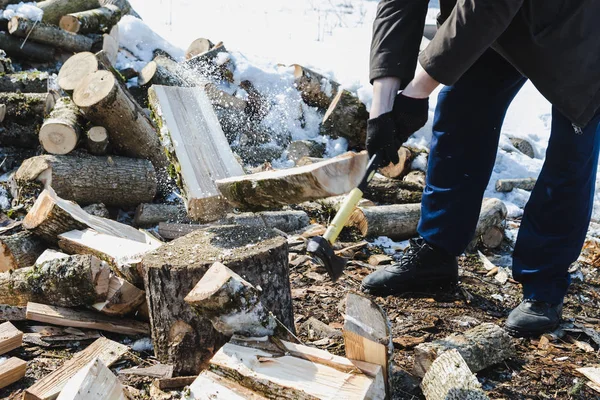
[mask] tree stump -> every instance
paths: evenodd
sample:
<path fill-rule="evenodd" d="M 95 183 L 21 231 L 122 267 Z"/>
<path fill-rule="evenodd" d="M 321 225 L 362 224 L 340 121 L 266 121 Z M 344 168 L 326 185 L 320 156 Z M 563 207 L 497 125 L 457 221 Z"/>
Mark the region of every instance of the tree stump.
<path fill-rule="evenodd" d="M 236 226 L 219 226 L 193 232 L 158 249 L 143 258 L 142 263 L 154 345 L 156 355 L 161 362 L 173 364 L 177 375 L 197 374 L 211 357 L 226 341 L 226 337 L 216 331 L 208 318 L 197 314 L 184 300 L 215 261 L 219 261 L 255 286 L 262 289 L 260 300 L 289 330 L 294 331 L 294 326 L 289 279 L 287 241 L 271 230 Z"/>

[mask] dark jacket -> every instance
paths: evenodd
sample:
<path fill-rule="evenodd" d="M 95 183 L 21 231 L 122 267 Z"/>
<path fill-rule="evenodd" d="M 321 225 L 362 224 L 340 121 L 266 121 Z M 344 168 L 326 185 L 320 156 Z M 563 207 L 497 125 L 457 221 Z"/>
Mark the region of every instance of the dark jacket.
<path fill-rule="evenodd" d="M 443 22 L 434 38 L 426 49 L 418 55 L 429 0 L 382 0 L 379 5 L 373 32 L 370 77 L 371 81 L 378 77 L 393 76 L 401 78 L 404 87 L 413 77 L 418 57 L 423 68 L 435 79 L 445 85 L 452 85 L 491 46 L 510 62 L 524 75 L 529 78 L 542 94 L 563 114 L 578 126 L 585 126 L 600 107 L 600 0 L 458 0 L 440 0 L 441 12 L 439 22 Z"/>

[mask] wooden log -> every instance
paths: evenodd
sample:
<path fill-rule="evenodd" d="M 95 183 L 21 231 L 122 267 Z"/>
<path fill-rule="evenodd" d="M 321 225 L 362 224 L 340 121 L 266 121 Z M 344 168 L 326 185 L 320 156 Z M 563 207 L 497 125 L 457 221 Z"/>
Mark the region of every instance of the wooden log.
<path fill-rule="evenodd" d="M 403 177 L 403 181 L 405 182 L 414 184 L 418 186 L 422 189 L 425 188 L 426 182 L 426 176 L 424 172 L 419 170 L 415 170 L 410 172 L 405 176 Z"/>
<path fill-rule="evenodd" d="M 193 57 L 183 62 L 182 65 L 185 69 L 196 75 L 203 80 L 224 80 L 232 82 L 234 66 L 225 47 L 222 42 L 219 42 L 208 51 Z"/>
<path fill-rule="evenodd" d="M 11 358 L 1 363 L 0 364 L 0 389 L 4 388 L 18 381 L 24 377 L 26 373 L 27 367 L 27 362 L 20 359 L 16 357 L 11 357 Z"/>
<path fill-rule="evenodd" d="M 55 26 L 28 20 L 22 17 L 16 16 L 9 21 L 8 28 L 9 33 L 12 35 L 55 47 L 63 49 L 67 51 L 76 52 L 83 52 L 91 50 L 94 40 L 86 36 L 69 33 Z"/>
<path fill-rule="evenodd" d="M 185 209 L 182 205 L 166 204 L 140 204 L 137 208 L 135 213 L 133 222 L 134 226 L 145 228 L 155 226 L 161 222 L 174 221 L 185 219 Z"/>
<path fill-rule="evenodd" d="M 0 355 L 7 353 L 13 350 L 22 346 L 23 333 L 15 327 L 11 322 L 5 322 L 0 325 Z"/>
<path fill-rule="evenodd" d="M 109 142 L 108 139 L 108 132 L 104 127 L 100 126 L 94 126 L 87 131 L 86 138 L 86 146 L 90 154 L 95 155 L 101 156 L 106 154 L 107 152 Z"/>
<path fill-rule="evenodd" d="M 339 92 L 340 84 L 329 79 L 307 68 L 301 66 L 293 63 L 295 83 L 296 87 L 301 93 L 302 98 L 305 103 L 310 106 L 317 107 L 327 110 L 331 104 L 333 99 L 337 94 Z"/>
<path fill-rule="evenodd" d="M 42 146 L 48 153 L 60 155 L 68 154 L 75 149 L 83 130 L 83 115 L 77 106 L 67 97 L 62 97 L 57 102 L 51 112 L 45 120 L 40 129 L 39 135 L 39 139 Z"/>
<path fill-rule="evenodd" d="M 95 359 L 100 359 L 108 368 L 128 352 L 128 347 L 119 343 L 113 341 L 106 338 L 100 338 L 85 349 L 75 354 L 70 360 L 66 361 L 63 365 L 28 388 L 23 395 L 23 400 L 49 400 L 56 399 L 69 380 L 79 371 Z"/>
<path fill-rule="evenodd" d="M 353 212 L 347 225 L 356 228 L 366 237 L 388 236 L 394 240 L 404 240 L 416 236 L 417 232 L 417 226 L 420 218 L 421 206 L 418 204 L 405 204 L 381 206 L 358 208 Z"/>
<path fill-rule="evenodd" d="M 23 125 L 11 121 L 0 123 L 0 142 L 4 146 L 13 146 L 22 149 L 37 149 L 39 145 L 38 133 L 39 131 L 39 124 L 32 124 Z"/>
<path fill-rule="evenodd" d="M 21 268 L 32 266 L 35 264 L 36 260 L 45 250 L 47 245 L 30 232 L 23 231 L 9 236 L 0 236 L 0 272 L 4 272 Z"/>
<path fill-rule="evenodd" d="M 72 306 L 89 305 L 106 300 L 109 287 L 110 268 L 107 264 L 92 256 L 70 256 L 72 257 L 51 260 L 39 265 L 19 269 L 9 272 L 0 273 L 0 303 L 15 306 L 24 306 L 31 301 L 63 306 Z"/>
<path fill-rule="evenodd" d="M 40 182 L 46 187 L 52 187 L 57 195 L 66 200 L 70 200 L 85 205 L 100 202 L 108 206 L 117 206 L 121 207 L 136 206 L 141 203 L 152 201 L 157 192 L 157 179 L 155 171 L 151 163 L 147 160 L 119 157 L 81 156 L 77 157 L 65 156 L 44 155 L 31 158 L 25 161 L 15 175 L 15 180 L 18 185 L 27 185 L 31 182 L 36 181 Z"/>
<path fill-rule="evenodd" d="M 344 194 L 356 187 L 364 175 L 368 158 L 366 153 L 347 153 L 323 162 L 305 166 L 275 171 L 269 171 L 242 177 L 237 177 L 216 181 L 219 189 L 223 195 L 233 206 L 243 209 L 257 210 L 297 203 Z"/>
<path fill-rule="evenodd" d="M 35 121 L 40 121 L 51 111 L 55 104 L 54 97 L 48 93 L 3 93 L 0 93 L 0 104 L 4 104 L 6 107 L 4 115 L 0 115 L 3 117 L 0 122 L 19 122 L 23 124 Z"/>
<path fill-rule="evenodd" d="M 78 328 L 94 329 L 126 335 L 149 334 L 148 324 L 142 322 L 117 318 L 112 318 L 96 312 L 82 311 L 64 307 L 53 306 L 30 302 L 27 305 L 26 316 L 28 320 L 52 324 L 54 325 Z"/>
<path fill-rule="evenodd" d="M 455 350 L 451 350 L 443 353 L 434 361 L 429 372 L 424 376 L 421 386 L 424 395 L 427 400 L 447 400 L 451 399 L 472 400 L 489 400 L 489 398 L 483 391 L 477 378 L 471 371 L 459 352 Z"/>
<path fill-rule="evenodd" d="M 195 313 L 191 307 L 184 301 L 184 297 L 192 290 L 215 260 L 219 260 L 256 287 L 262 287 L 261 301 L 289 330 L 294 331 L 289 282 L 287 241 L 270 230 L 233 226 L 219 226 L 194 232 L 161 247 L 143 258 L 145 288 L 151 319 L 153 341 L 156 355 L 160 362 L 174 364 L 175 374 L 197 374 L 216 349 L 225 342 L 225 337 L 216 331 L 208 319 Z"/>
<path fill-rule="evenodd" d="M 140 72 L 138 78 L 138 84 L 141 86 L 161 85 L 168 86 L 178 86 L 183 87 L 190 86 L 181 77 L 158 63 L 154 60 L 148 63 Z"/>
<path fill-rule="evenodd" d="M 209 39 L 202 38 L 198 38 L 192 42 L 189 46 L 186 51 L 185 58 L 189 59 L 198 55 L 206 52 L 210 50 L 214 45 Z"/>
<path fill-rule="evenodd" d="M 153 86 L 149 92 L 149 102 L 156 118 L 162 140 L 168 150 L 168 156 L 171 163 L 169 171 L 180 187 L 190 219 L 204 222 L 214 221 L 225 215 L 230 208 L 217 189 L 216 180 L 244 175 L 244 171 L 235 158 L 206 94 L 200 88 L 186 88 L 159 86 Z"/>
<path fill-rule="evenodd" d="M 73 91 L 86 76 L 98 70 L 99 68 L 99 63 L 94 53 L 88 52 L 81 52 L 70 57 L 62 66 L 58 74 L 58 84 L 62 89 L 68 93 L 72 93 Z"/>
<path fill-rule="evenodd" d="M 96 232 L 132 240 L 137 242 L 146 243 L 147 239 L 145 234 L 129 226 L 110 220 L 89 215 L 76 204 L 58 197 L 54 191 L 50 188 L 45 190 L 41 193 L 31 209 L 23 221 L 23 227 L 44 239 L 52 243 L 56 243 L 59 235 L 73 230 L 90 228 L 95 230 Z"/>
<path fill-rule="evenodd" d="M 503 329 L 492 323 L 484 323 L 461 334 L 454 334 L 443 339 L 428 343 L 419 344 L 415 349 L 414 372 L 418 377 L 423 377 L 437 357 L 447 350 L 456 349 L 464 359 L 468 365 L 471 371 L 475 373 L 500 362 L 515 355 L 515 348 L 511 338 Z"/>
<path fill-rule="evenodd" d="M 422 189 L 416 185 L 411 183 L 395 179 L 391 179 L 376 175 L 371 181 L 364 193 L 364 197 L 373 201 L 384 204 L 397 204 L 420 203 L 422 196 Z"/>
<path fill-rule="evenodd" d="M 396 164 L 391 163 L 383 168 L 380 168 L 379 173 L 386 177 L 394 179 L 400 179 L 409 172 L 411 163 L 413 158 L 414 158 L 412 152 L 408 148 L 404 147 L 400 147 L 398 151 L 399 162 Z"/>
<path fill-rule="evenodd" d="M 516 188 L 528 191 L 532 191 L 534 187 L 536 182 L 536 178 L 521 178 L 517 179 L 501 179 L 496 182 L 495 188 L 497 192 L 510 192 Z"/>
<path fill-rule="evenodd" d="M 474 237 L 467 250 L 472 251 L 481 242 L 484 235 L 488 240 L 490 234 L 488 232 L 496 227 L 503 229 L 508 212 L 506 207 L 501 200 L 494 198 L 485 198 L 482 203 L 479 220 L 475 232 Z M 494 241 L 488 241 L 488 244 L 492 244 Z M 491 235 L 495 235 L 493 232 Z"/>
<path fill-rule="evenodd" d="M 116 5 L 108 5 L 98 8 L 65 15 L 60 19 L 59 24 L 60 28 L 69 32 L 82 34 L 107 32 L 121 19 L 121 11 Z"/>
<path fill-rule="evenodd" d="M 22 71 L 24 72 L 12 73 L 7 73 L 4 75 L 0 76 L 0 92 L 19 93 L 44 93 L 48 91 L 48 79 L 49 75 L 46 73 L 35 71 Z"/>
<path fill-rule="evenodd" d="M 522 153 L 526 155 L 531 158 L 535 158 L 535 152 L 533 147 L 527 140 L 518 138 L 510 138 L 510 140 L 514 147 Z"/>
<path fill-rule="evenodd" d="M 116 316 L 124 316 L 133 312 L 145 301 L 145 293 L 124 279 L 117 276 L 112 276 L 109 281 L 108 290 L 106 301 L 94 304 L 93 307 L 100 312 L 107 315 Z"/>
<path fill-rule="evenodd" d="M 137 104 L 125 93 L 112 73 L 108 71 L 97 71 L 84 78 L 74 91 L 73 98 L 75 104 L 81 108 L 87 118 L 94 124 L 104 126 L 108 131 L 110 142 L 117 151 L 127 156 L 149 159 L 159 172 L 168 165 L 168 161 L 160 143 L 156 130 L 146 115 Z"/>
<path fill-rule="evenodd" d="M 55 60 L 55 50 L 53 47 L 30 41 L 25 41 L 24 39 L 13 36 L 3 32 L 0 32 L 0 48 L 4 50 L 9 56 L 21 59 L 38 62 L 50 62 Z"/>
<path fill-rule="evenodd" d="M 483 233 L 480 238 L 481 243 L 487 248 L 492 249 L 498 248 L 502 244 L 505 235 L 505 231 L 503 227 L 495 226 L 491 226 L 488 230 Z"/>
<path fill-rule="evenodd" d="M 40 8 L 44 11 L 42 21 L 48 24 L 58 25 L 62 16 L 72 13 L 93 9 L 99 7 L 99 0 L 45 0 L 37 3 L 37 7 Z"/>
<path fill-rule="evenodd" d="M 47 249 L 39 256 L 35 262 L 35 265 L 41 265 L 46 262 L 49 261 L 58 259 L 69 258 L 69 255 L 65 253 L 58 251 L 50 249 Z"/>
<path fill-rule="evenodd" d="M 118 57 L 119 47 L 118 36 L 116 37 L 110 34 L 104 34 L 103 36 L 102 49 L 101 53 L 106 55 L 107 59 L 109 62 L 111 72 L 116 72 L 111 68 L 116 65 L 117 57 Z M 123 79 L 119 76 L 118 78 Z"/>
<path fill-rule="evenodd" d="M 323 119 L 321 129 L 322 134 L 335 138 L 343 137 L 348 140 L 348 144 L 351 149 L 364 149 L 366 137 L 366 125 L 368 118 L 368 113 L 364 104 L 355 96 L 347 90 L 340 90 L 333 99 Z"/>
<path fill-rule="evenodd" d="M 106 366 L 100 358 L 96 358 L 80 370 L 70 379 L 66 383 L 56 400 L 126 400 L 127 398 L 124 393 L 123 387 L 115 375 Z"/>
<path fill-rule="evenodd" d="M 100 7 L 101 6 L 113 5 L 117 7 L 121 10 L 123 16 L 126 15 L 130 15 L 136 18 L 141 19 L 139 15 L 132 7 L 128 0 L 99 0 Z"/>

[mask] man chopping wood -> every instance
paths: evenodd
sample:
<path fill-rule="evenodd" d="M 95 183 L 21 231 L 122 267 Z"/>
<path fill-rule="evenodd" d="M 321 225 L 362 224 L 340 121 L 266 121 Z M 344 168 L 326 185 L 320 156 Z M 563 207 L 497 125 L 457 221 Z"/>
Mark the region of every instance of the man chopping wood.
<path fill-rule="evenodd" d="M 428 116 L 428 97 L 439 84 L 447 85 L 440 92 L 433 122 L 433 130 L 418 238 L 412 241 L 399 263 L 379 270 L 366 277 L 362 284 L 365 291 L 379 296 L 442 290 L 458 282 L 457 256 L 463 252 L 473 237 L 484 192 L 492 172 L 505 113 L 516 94 L 528 78 L 553 105 L 551 132 L 544 165 L 524 212 L 513 256 L 513 275 L 523 286 L 523 302 L 508 316 L 506 329 L 516 336 L 533 336 L 554 329 L 560 322 L 564 298 L 570 283 L 568 268 L 581 251 L 591 217 L 600 144 L 600 36 L 600 0 L 441 0 L 440 28 L 428 47 L 418 55 L 428 4 L 428 0 L 382 0 L 379 5 L 373 33 L 370 73 L 374 94 L 367 135 L 368 153 L 384 152 L 387 161 L 397 162 L 399 146 L 426 123 Z M 421 68 L 414 74 L 417 58 Z"/>

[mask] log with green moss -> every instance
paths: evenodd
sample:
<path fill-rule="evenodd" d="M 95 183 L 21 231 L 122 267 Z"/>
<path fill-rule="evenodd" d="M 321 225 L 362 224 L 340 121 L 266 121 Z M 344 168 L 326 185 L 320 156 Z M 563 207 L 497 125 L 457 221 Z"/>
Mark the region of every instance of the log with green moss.
<path fill-rule="evenodd" d="M 55 26 L 28 20 L 22 17 L 16 16 L 9 21 L 8 29 L 10 34 L 16 36 L 62 49 L 73 52 L 81 52 L 90 51 L 94 43 L 92 38 L 85 36 L 68 32 Z"/>
<path fill-rule="evenodd" d="M 48 73 L 36 71 L 23 71 L 25 72 L 9 73 L 0 76 L 0 92 L 18 93 L 16 92 L 25 93 L 44 93 L 48 91 L 48 79 L 49 77 Z"/>
<path fill-rule="evenodd" d="M 5 105 L 4 112 L 0 112 L 0 122 L 17 122 L 23 124 L 29 124 L 33 122 L 41 122 L 46 115 L 51 111 L 55 104 L 54 96 L 48 93 L 18 93 L 0 92 L 0 104 Z"/>
<path fill-rule="evenodd" d="M 108 32 L 112 26 L 118 23 L 122 15 L 121 11 L 117 6 L 111 5 L 106 5 L 106 6 L 90 10 L 65 15 L 60 19 L 59 26 L 63 29 L 69 32 L 82 34 L 93 33 Z"/>

